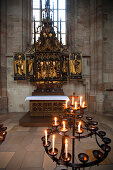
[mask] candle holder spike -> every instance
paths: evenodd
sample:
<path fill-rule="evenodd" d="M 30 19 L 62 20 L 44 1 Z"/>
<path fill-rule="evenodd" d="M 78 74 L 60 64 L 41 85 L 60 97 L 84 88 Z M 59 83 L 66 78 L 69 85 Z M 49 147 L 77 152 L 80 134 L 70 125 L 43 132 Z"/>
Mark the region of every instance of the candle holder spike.
<path fill-rule="evenodd" d="M 3 124 L 0 124 L 0 143 L 2 143 L 5 139 L 7 134 L 7 130 L 6 132 L 7 128 L 8 127 L 4 127 Z"/>
<path fill-rule="evenodd" d="M 54 152 L 53 153 L 53 148 L 49 149 L 48 153 L 50 154 L 48 155 L 55 156 L 58 154 L 58 149 L 56 148 L 54 148 Z"/>
<path fill-rule="evenodd" d="M 65 135 L 66 131 L 67 133 L 69 129 L 66 127 L 65 129 L 61 128 L 60 131 L 64 133 Z"/>
<path fill-rule="evenodd" d="M 103 151 L 110 152 L 111 151 L 111 147 L 105 144 L 103 144 L 100 146 Z"/>
<path fill-rule="evenodd" d="M 102 152 L 98 150 L 94 150 L 93 153 L 94 157 L 97 159 L 101 159 L 103 157 L 103 153 Z"/>
<path fill-rule="evenodd" d="M 43 145 L 44 147 L 48 147 L 52 144 L 51 143 L 50 141 L 47 141 L 47 145 L 44 140 Z"/>
<path fill-rule="evenodd" d="M 110 139 L 106 137 L 105 137 L 101 140 L 106 144 L 110 144 L 111 143 L 111 139 Z"/>
<path fill-rule="evenodd" d="M 74 131 L 78 134 L 81 134 L 85 131 L 81 128 L 80 131 L 76 130 Z"/>
<path fill-rule="evenodd" d="M 89 158 L 89 156 L 88 155 L 84 153 L 80 153 L 78 156 L 79 160 L 83 163 L 84 163 L 88 162 Z"/>
<path fill-rule="evenodd" d="M 102 131 L 99 131 L 98 133 L 100 137 L 102 137 L 106 135 L 106 132 Z"/>
<path fill-rule="evenodd" d="M 93 118 L 89 116 L 86 116 L 86 119 L 89 121 L 91 121 Z"/>
<path fill-rule="evenodd" d="M 66 159 L 66 154 L 64 152 L 62 155 L 62 160 L 67 163 L 69 163 L 71 160 L 71 154 L 69 153 L 68 152 L 67 157 Z"/>

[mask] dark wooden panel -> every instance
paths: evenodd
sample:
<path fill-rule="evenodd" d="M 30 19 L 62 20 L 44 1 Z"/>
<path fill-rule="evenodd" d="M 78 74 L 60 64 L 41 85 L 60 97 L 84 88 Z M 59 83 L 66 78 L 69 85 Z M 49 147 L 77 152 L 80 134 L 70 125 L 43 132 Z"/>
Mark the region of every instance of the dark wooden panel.
<path fill-rule="evenodd" d="M 57 101 L 53 101 L 49 100 L 45 101 L 47 100 L 41 101 L 31 100 L 30 103 L 30 115 L 33 116 L 52 116 L 64 114 L 65 110 L 64 112 L 64 104 L 66 102 L 61 100 Z"/>

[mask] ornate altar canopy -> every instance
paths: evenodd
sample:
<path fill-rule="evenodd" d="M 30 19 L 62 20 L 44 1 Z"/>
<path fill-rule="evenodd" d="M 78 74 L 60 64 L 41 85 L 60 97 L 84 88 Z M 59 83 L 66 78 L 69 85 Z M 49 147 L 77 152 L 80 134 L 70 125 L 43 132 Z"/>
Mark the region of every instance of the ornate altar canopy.
<path fill-rule="evenodd" d="M 52 87 L 53 83 L 58 84 L 64 81 L 70 80 L 73 79 L 78 79 L 82 78 L 82 56 L 80 52 L 70 52 L 68 51 L 66 46 L 62 44 L 62 41 L 61 32 L 57 32 L 59 33 L 60 41 L 58 39 L 54 30 L 54 23 L 50 17 L 50 7 L 49 2 L 48 0 L 46 1 L 45 12 L 45 19 L 43 15 L 43 19 L 40 26 L 36 31 L 35 23 L 35 19 L 34 22 L 34 44 L 30 46 L 28 50 L 26 52 L 20 53 L 15 53 L 14 56 L 14 80 L 28 80 L 32 82 L 36 82 L 36 84 L 43 84 L 47 86 L 51 85 Z M 36 40 L 36 35 L 39 29 L 42 31 L 40 31 L 40 35 L 39 37 L 37 42 Z"/>

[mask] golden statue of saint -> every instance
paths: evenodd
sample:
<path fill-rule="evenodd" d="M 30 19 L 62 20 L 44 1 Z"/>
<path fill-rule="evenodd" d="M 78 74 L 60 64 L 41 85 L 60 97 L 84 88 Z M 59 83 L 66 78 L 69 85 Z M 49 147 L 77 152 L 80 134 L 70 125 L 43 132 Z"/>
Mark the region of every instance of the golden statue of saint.
<path fill-rule="evenodd" d="M 74 74 L 75 75 L 76 74 L 75 65 L 75 61 L 74 60 L 70 60 L 70 73 Z"/>
<path fill-rule="evenodd" d="M 28 62 L 29 68 L 29 72 L 30 74 L 33 69 L 33 60 L 29 60 Z"/>
<path fill-rule="evenodd" d="M 15 74 L 21 75 L 21 77 L 24 73 L 25 75 L 25 60 L 22 59 L 21 55 L 19 55 L 18 58 L 19 59 L 15 61 Z"/>
<path fill-rule="evenodd" d="M 67 63 L 65 59 L 64 58 L 63 67 L 63 72 L 66 73 L 67 73 Z"/>
<path fill-rule="evenodd" d="M 81 72 L 81 61 L 77 60 L 70 60 L 70 73 L 74 75 L 80 74 Z"/>
<path fill-rule="evenodd" d="M 54 60 L 53 62 L 53 75 L 51 76 L 56 77 L 57 77 L 56 70 L 56 65 Z"/>

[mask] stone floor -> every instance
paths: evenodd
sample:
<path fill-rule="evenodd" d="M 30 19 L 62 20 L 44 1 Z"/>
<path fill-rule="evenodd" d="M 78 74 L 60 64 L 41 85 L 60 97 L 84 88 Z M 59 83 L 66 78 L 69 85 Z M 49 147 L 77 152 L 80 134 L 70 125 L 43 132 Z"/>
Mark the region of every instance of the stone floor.
<path fill-rule="evenodd" d="M 56 170 L 67 169 L 66 167 L 56 165 L 54 161 L 53 163 L 52 161 L 45 152 L 43 147 L 42 144 L 41 138 L 44 134 L 45 127 L 25 127 L 19 126 L 19 119 L 25 114 L 23 113 L 8 113 L 6 114 L 0 114 L 0 123 L 1 123 L 5 124 L 3 125 L 8 127 L 8 132 L 5 140 L 0 146 L 0 170 Z M 93 149 L 98 149 L 98 148 L 95 142 L 94 137 L 93 138 L 89 137 L 89 138 L 81 140 L 80 143 L 77 139 L 76 141 L 75 150 L 76 151 L 75 158 L 78 163 L 77 155 L 81 152 L 85 152 L 92 157 L 90 159 L 90 160 L 94 159 L 92 155 L 91 155 Z M 113 114 L 104 114 L 104 116 L 102 115 L 103 116 L 92 115 L 94 118 L 94 120 L 98 120 L 99 124 L 98 126 L 101 130 L 105 130 L 107 134 L 106 136 L 112 139 L 113 140 Z M 88 170 L 113 170 L 113 149 L 111 151 L 108 156 L 106 160 L 98 166 L 90 167 L 84 169 Z M 61 137 L 57 135 L 56 136 L 55 147 L 60 148 L 61 141 Z M 69 152 L 71 152 L 71 141 L 69 141 Z M 113 142 L 109 145 L 113 148 L 113 146 Z M 68 169 L 69 170 L 72 168 L 68 168 Z"/>

